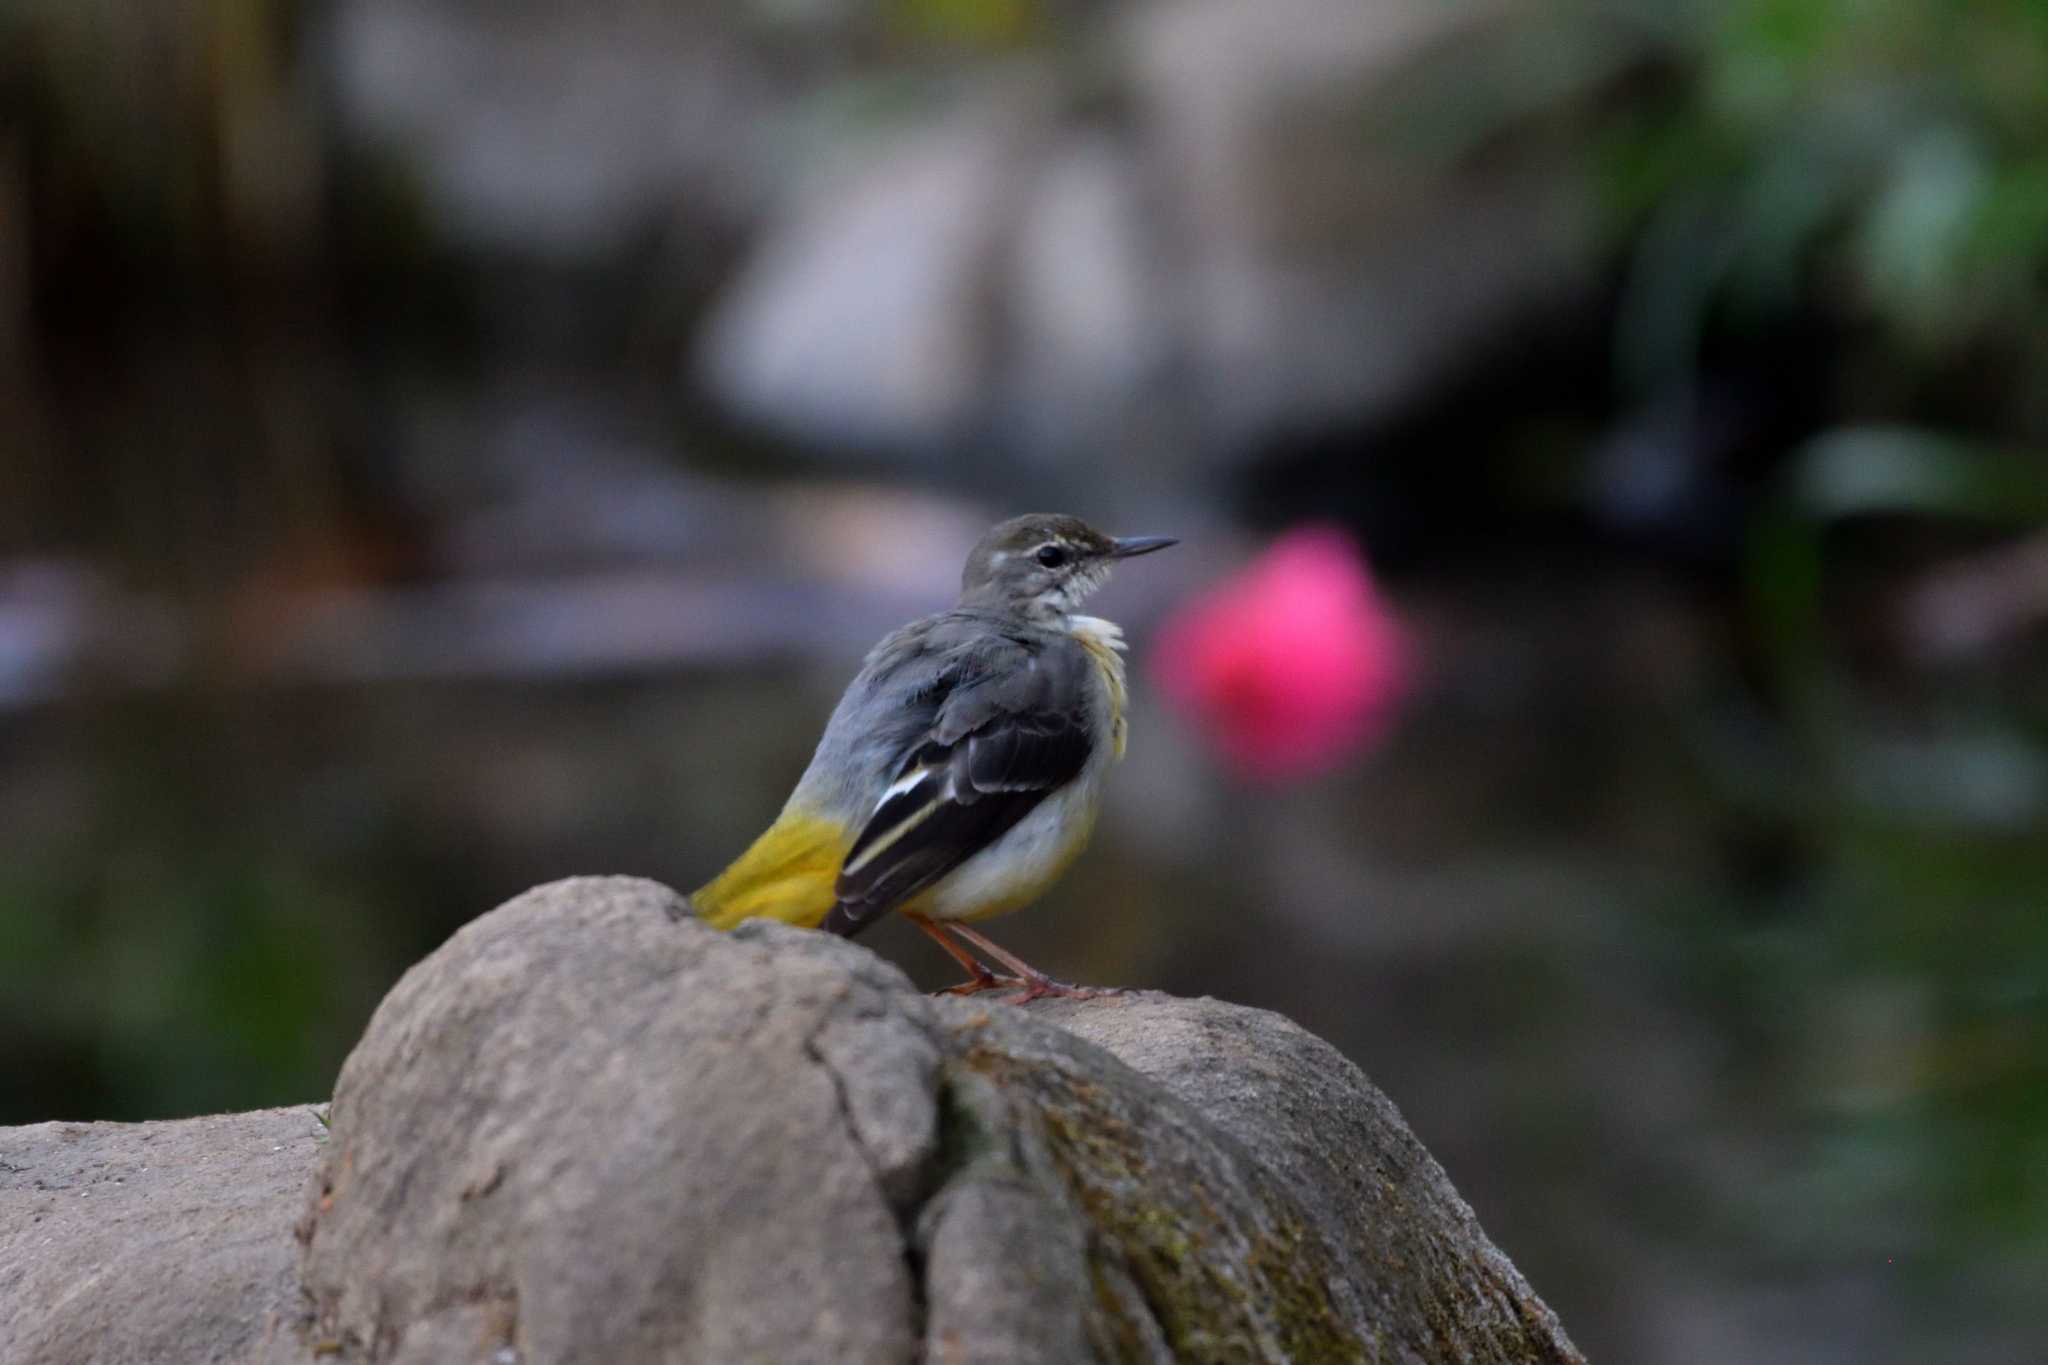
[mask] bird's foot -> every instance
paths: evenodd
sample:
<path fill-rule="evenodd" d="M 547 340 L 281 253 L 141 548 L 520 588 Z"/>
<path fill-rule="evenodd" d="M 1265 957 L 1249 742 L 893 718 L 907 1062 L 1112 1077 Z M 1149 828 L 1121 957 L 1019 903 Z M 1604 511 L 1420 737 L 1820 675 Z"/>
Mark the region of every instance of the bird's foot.
<path fill-rule="evenodd" d="M 1016 987 L 1028 987 L 1029 983 L 1020 978 L 1011 976 L 1000 976 L 990 973 L 983 973 L 957 984 L 934 992 L 936 996 L 970 996 L 994 989 L 1006 989 Z"/>
<path fill-rule="evenodd" d="M 1084 987 L 1062 982 L 1043 976 L 1035 976 L 1018 983 L 1024 987 L 1016 996 L 1006 997 L 1004 1003 L 1023 1004 L 1042 998 L 1062 998 L 1082 1000 L 1110 997 L 1122 994 L 1122 988 L 1106 987 Z"/>

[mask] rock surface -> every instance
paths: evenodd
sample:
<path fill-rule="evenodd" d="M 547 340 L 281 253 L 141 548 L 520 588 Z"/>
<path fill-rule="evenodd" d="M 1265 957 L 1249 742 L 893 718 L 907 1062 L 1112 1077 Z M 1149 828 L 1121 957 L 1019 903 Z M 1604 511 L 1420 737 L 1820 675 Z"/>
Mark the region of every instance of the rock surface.
<path fill-rule="evenodd" d="M 294 1329 L 301 1312 L 292 1229 L 324 1131 L 311 1105 L 217 1117 L 141 1124 L 55 1122 L 0 1130 L 0 1360 L 12 1365 L 158 1365 L 162 1362 L 240 1362 L 255 1359 L 267 1344 L 295 1345 Z"/>
<path fill-rule="evenodd" d="M 381 1361 L 1401 1361 L 1579 1361 L 1552 1314 L 1496 1249 L 1388 1101 L 1334 1050 L 1276 1015 L 1217 1003 L 1138 995 L 1026 1007 L 921 996 L 895 968 L 847 941 L 764 923 L 723 936 L 697 925 L 665 887 L 629 879 L 581 879 L 539 888 L 471 924 L 399 982 L 341 1073 L 326 1141 L 307 1109 L 162 1125 L 48 1125 L 0 1133 L 0 1291 L 0 1358 L 37 1363 L 150 1358 Z M 118 1224 L 85 1214 L 68 1189 L 89 1176 L 123 1191 Z"/>

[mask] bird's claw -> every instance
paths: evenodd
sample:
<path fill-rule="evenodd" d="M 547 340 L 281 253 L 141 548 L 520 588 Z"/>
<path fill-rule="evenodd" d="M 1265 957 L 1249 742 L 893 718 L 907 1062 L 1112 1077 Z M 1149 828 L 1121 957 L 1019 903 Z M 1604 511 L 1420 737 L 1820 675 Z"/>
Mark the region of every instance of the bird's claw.
<path fill-rule="evenodd" d="M 1016 989 L 1018 993 L 1004 998 L 1001 1003 L 1019 1005 L 1043 998 L 1061 998 L 1082 1000 L 1108 997 L 1123 994 L 1123 989 L 1114 987 L 1083 987 L 1045 977 L 1024 978 L 1015 976 L 1001 976 L 992 974 L 972 978 L 932 993 L 936 996 L 966 997 L 997 989 Z"/>
<path fill-rule="evenodd" d="M 1042 977 L 1022 982 L 1023 988 L 1016 996 L 1006 997 L 1003 1003 L 1022 1005 L 1041 998 L 1063 998 L 1081 1000 L 1100 998 L 1122 994 L 1121 988 L 1105 987 L 1084 987 Z"/>
<path fill-rule="evenodd" d="M 1020 978 L 985 974 L 934 992 L 937 996 L 970 996 L 994 989 L 1003 989 L 1029 985 Z"/>

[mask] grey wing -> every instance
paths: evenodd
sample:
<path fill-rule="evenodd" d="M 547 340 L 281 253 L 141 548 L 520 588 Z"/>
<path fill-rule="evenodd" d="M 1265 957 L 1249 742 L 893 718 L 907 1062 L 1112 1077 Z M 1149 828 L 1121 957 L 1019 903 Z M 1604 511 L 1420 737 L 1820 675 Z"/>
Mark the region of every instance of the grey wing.
<path fill-rule="evenodd" d="M 824 922 L 824 928 L 849 937 L 888 909 L 905 902 L 1008 832 L 1038 803 L 1082 773 L 1093 749 L 1090 719 L 1096 677 L 1093 662 L 1072 642 L 1055 637 L 1042 641 L 1004 640 L 993 650 L 982 648 L 954 660 L 940 675 L 941 696 L 931 725 L 909 754 L 847 853 L 837 885 L 837 903 Z"/>

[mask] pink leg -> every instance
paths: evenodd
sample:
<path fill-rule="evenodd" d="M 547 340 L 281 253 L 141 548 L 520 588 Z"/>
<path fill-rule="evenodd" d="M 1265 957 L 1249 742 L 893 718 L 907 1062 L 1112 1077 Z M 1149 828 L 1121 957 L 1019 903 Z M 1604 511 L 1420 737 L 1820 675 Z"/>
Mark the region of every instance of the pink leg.
<path fill-rule="evenodd" d="M 969 980 L 944 989 L 939 993 L 967 996 L 991 989 L 1026 984 L 1019 979 L 998 977 L 957 943 L 946 930 L 925 916 L 906 912 L 907 918 L 936 942 L 970 974 Z"/>
<path fill-rule="evenodd" d="M 1034 968 L 967 925 L 955 924 L 950 929 L 996 961 L 1010 968 L 1020 979 L 1025 989 L 1007 1003 L 1025 1003 L 1043 997 L 1057 997 L 1087 999 L 1119 994 L 1117 988 L 1085 988 L 1057 981 Z"/>

